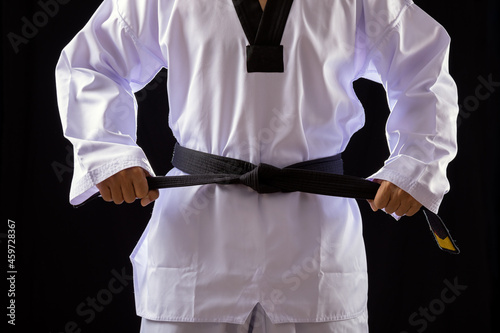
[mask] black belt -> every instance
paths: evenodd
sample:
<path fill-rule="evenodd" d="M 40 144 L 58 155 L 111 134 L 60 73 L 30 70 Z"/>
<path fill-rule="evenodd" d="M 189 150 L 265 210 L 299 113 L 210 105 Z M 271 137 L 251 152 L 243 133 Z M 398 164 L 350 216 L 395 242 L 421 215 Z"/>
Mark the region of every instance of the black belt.
<path fill-rule="evenodd" d="M 176 144 L 172 161 L 173 166 L 189 175 L 178 176 L 148 177 L 148 184 L 150 189 L 170 188 L 210 184 L 241 184 L 250 187 L 259 193 L 294 192 L 298 191 L 315 194 L 370 200 L 374 199 L 380 185 L 362 178 L 351 176 L 343 175 L 343 163 L 340 155 L 297 163 L 281 169 L 271 165 L 263 163 L 257 165 L 241 160 L 206 153 L 186 148 Z M 440 249 L 458 255 L 459 250 L 444 223 L 438 215 L 424 207 L 421 209 Z M 100 194 L 98 193 L 85 201 L 82 205 Z"/>

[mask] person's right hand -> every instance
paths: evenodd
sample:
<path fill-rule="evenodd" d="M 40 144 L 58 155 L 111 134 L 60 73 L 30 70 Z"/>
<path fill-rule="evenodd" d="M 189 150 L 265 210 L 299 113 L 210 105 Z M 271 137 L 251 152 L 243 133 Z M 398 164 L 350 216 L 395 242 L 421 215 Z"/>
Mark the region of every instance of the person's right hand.
<path fill-rule="evenodd" d="M 149 174 L 141 167 L 133 167 L 120 171 L 97 185 L 98 188 L 103 199 L 108 202 L 113 202 L 116 204 L 121 204 L 125 201 L 127 203 L 132 203 L 137 199 L 141 199 L 141 205 L 146 206 L 157 199 L 159 196 L 159 190 L 149 190 L 148 184 L 146 178 Z"/>

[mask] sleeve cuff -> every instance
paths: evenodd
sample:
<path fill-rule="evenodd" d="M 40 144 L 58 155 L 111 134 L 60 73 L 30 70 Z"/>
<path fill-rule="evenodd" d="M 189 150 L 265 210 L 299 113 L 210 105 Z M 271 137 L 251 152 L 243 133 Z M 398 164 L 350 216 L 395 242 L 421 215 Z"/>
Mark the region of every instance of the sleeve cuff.
<path fill-rule="evenodd" d="M 90 171 L 82 177 L 78 179 L 73 179 L 70 194 L 70 203 L 73 205 L 78 205 L 82 203 L 94 194 L 98 192 L 96 185 L 122 170 L 133 167 L 141 167 L 147 171 L 153 177 L 155 174 L 148 160 L 145 158 L 134 158 L 118 159 Z"/>
<path fill-rule="evenodd" d="M 438 210 L 443 198 L 443 195 L 432 193 L 428 186 L 426 186 L 418 182 L 418 178 L 409 177 L 390 169 L 384 167 L 376 173 L 367 178 L 371 180 L 378 179 L 389 181 L 402 189 L 408 193 L 425 207 L 437 215 Z"/>

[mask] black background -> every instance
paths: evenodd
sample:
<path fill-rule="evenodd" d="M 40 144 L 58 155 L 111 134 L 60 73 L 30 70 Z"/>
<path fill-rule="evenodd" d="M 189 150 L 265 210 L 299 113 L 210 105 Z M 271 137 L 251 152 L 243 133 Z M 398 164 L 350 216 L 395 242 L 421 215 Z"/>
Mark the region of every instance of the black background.
<path fill-rule="evenodd" d="M 54 69 L 61 50 L 87 21 L 101 2 L 97 0 L 60 0 L 59 10 L 45 20 L 38 14 L 42 9 L 37 0 L 3 0 L 2 5 L 2 82 L 1 130 L 2 148 L 0 247 L 2 300 L 0 317 L 3 325 L 8 320 L 7 237 L 8 219 L 15 221 L 16 249 L 16 327 L 10 326 L 8 332 L 138 332 L 140 320 L 135 314 L 129 256 L 147 223 L 152 208 L 142 209 L 139 204 L 117 206 L 98 201 L 76 210 L 68 204 L 72 162 L 71 145 L 62 136 L 55 94 Z M 457 257 L 438 250 L 424 221 L 419 217 L 396 222 L 383 213 L 371 213 L 366 202 L 361 202 L 369 269 L 369 311 L 371 332 L 496 332 L 499 328 L 493 317 L 498 317 L 498 195 L 494 192 L 498 185 L 498 161 L 500 86 L 477 88 L 487 79 L 500 83 L 499 62 L 499 5 L 497 0 L 464 1 L 454 0 L 423 0 L 415 2 L 443 25 L 452 37 L 450 70 L 459 87 L 459 102 L 462 106 L 459 122 L 459 154 L 448 168 L 452 189 L 441 206 L 440 212 L 462 251 Z M 388 154 L 383 130 L 388 111 L 383 89 L 378 85 L 365 81 L 356 82 L 357 92 L 366 109 L 367 125 L 354 137 L 345 154 L 346 173 L 367 177 L 379 168 Z M 162 72 L 147 88 L 136 95 L 140 102 L 139 121 L 139 143 L 146 152 L 157 174 L 168 172 L 173 140 L 167 126 L 166 72 Z M 7 37 L 10 32 L 22 36 L 23 17 L 32 22 L 37 18 L 40 26 L 16 51 Z M 453 295 L 449 283 L 462 286 Z M 97 299 L 93 309 L 91 299 Z M 120 281 L 115 275 L 124 275 Z"/>

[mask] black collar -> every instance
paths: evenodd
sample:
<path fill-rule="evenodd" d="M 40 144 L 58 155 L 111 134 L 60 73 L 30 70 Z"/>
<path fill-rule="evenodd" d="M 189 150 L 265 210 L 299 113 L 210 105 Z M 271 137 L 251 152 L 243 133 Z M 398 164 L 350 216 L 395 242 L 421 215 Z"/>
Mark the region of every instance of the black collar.
<path fill-rule="evenodd" d="M 280 45 L 286 23 L 289 15 L 293 0 L 268 0 L 264 11 L 263 12 L 258 0 L 233 0 L 233 4 L 235 8 L 241 24 L 249 43 L 247 47 L 247 72 L 284 72 L 283 55 L 283 46 Z"/>

